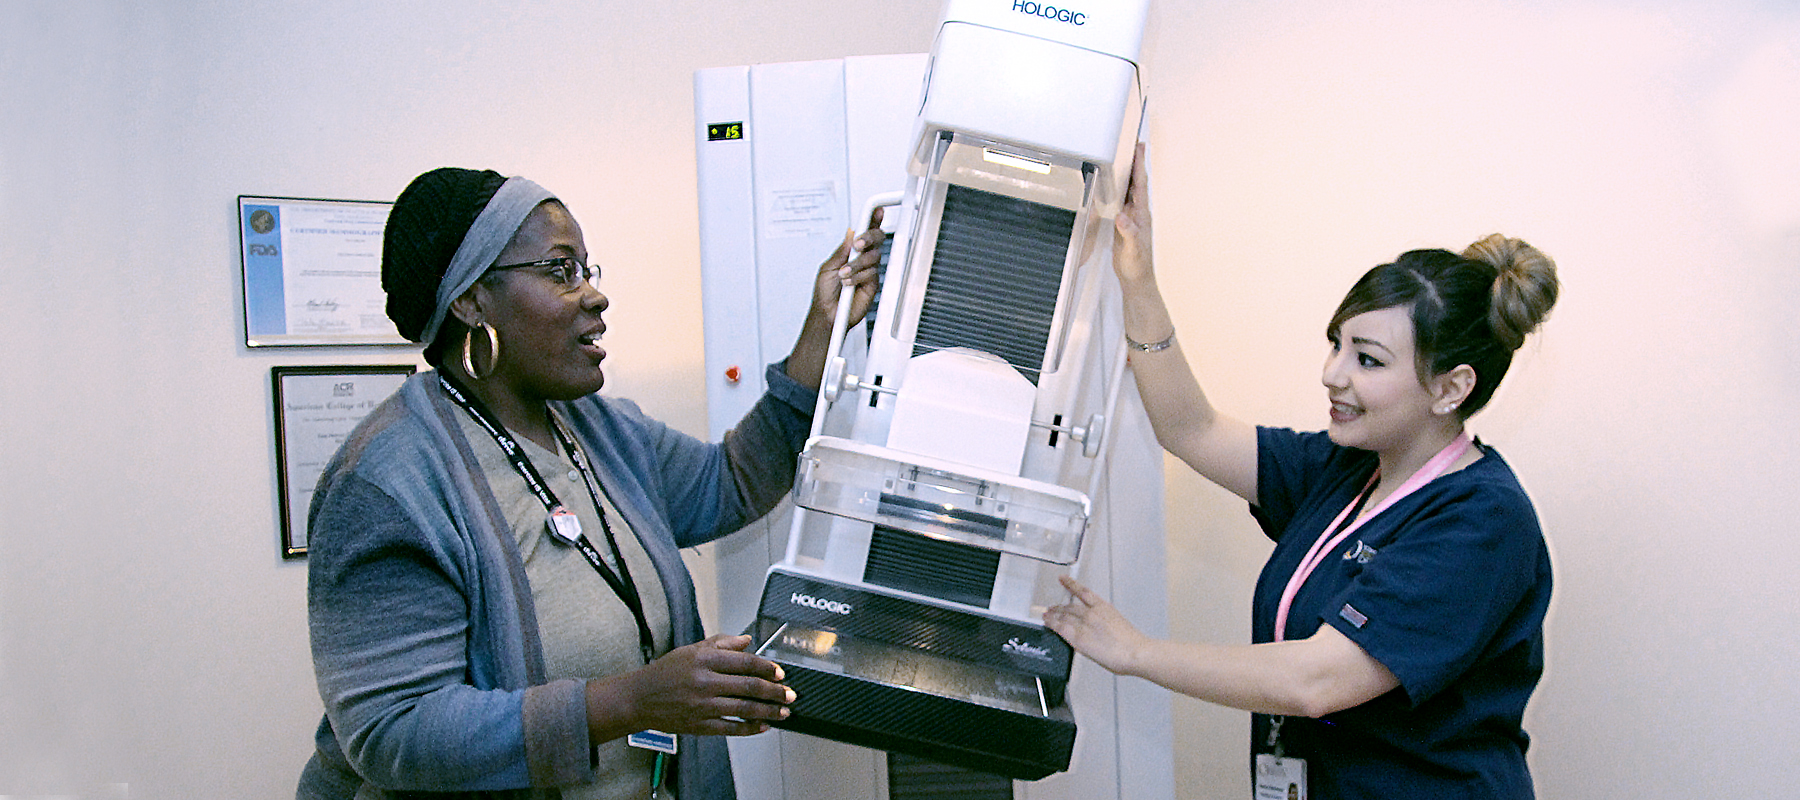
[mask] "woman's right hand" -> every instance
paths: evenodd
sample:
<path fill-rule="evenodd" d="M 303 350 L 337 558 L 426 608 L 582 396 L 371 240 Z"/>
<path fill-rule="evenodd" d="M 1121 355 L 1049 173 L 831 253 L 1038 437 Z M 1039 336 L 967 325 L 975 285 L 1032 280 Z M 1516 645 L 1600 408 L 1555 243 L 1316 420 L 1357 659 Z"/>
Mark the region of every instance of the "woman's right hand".
<path fill-rule="evenodd" d="M 673 733 L 708 735 L 751 735 L 768 730 L 768 722 L 785 719 L 796 694 L 778 682 L 786 677 L 778 664 L 745 652 L 752 640 L 748 635 L 719 635 L 674 650 L 634 672 L 607 679 L 588 681 L 587 690 L 590 739 L 597 743 L 647 729 Z"/>
<path fill-rule="evenodd" d="M 1149 182 L 1146 163 L 1146 143 L 1139 141 L 1136 146 L 1125 200 L 1115 220 L 1113 267 L 1122 283 L 1131 283 L 1149 280 L 1153 277 L 1152 260 L 1152 227 L 1149 203 Z"/>
<path fill-rule="evenodd" d="M 1059 579 L 1072 596 L 1069 602 L 1049 608 L 1043 615 L 1045 625 L 1069 643 L 1071 647 L 1114 674 L 1130 674 L 1150 640 L 1134 626 L 1111 604 L 1087 587 L 1066 574 Z"/>

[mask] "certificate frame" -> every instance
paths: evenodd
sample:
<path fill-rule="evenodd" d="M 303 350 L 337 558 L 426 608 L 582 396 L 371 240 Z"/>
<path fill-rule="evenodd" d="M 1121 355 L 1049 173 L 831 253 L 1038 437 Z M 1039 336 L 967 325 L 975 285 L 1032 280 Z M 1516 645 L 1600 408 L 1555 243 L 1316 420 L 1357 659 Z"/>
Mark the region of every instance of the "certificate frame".
<path fill-rule="evenodd" d="M 249 195 L 237 196 L 245 343 L 250 347 L 291 346 L 409 346 L 387 317 L 380 279 L 380 260 L 385 221 L 393 202 Z"/>
<path fill-rule="evenodd" d="M 391 396 L 418 368 L 413 364 L 384 364 L 376 365 L 280 366 L 271 367 L 278 497 L 280 509 L 280 546 L 283 559 L 303 558 L 308 551 L 307 510 L 322 469 L 354 427 L 381 402 Z"/>

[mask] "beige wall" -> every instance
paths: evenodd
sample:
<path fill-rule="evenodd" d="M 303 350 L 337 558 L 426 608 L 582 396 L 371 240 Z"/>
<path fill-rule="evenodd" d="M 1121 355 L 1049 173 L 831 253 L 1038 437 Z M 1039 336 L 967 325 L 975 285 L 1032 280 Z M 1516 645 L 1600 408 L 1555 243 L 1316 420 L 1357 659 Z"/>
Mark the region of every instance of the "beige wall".
<path fill-rule="evenodd" d="M 690 104 L 694 68 L 928 49 L 936 4 L 842 0 L 618 2 L 168 3 L 14 0 L 0 25 L 0 541 L 0 795 L 159 798 L 290 796 L 318 711 L 305 647 L 304 566 L 277 557 L 269 367 L 411 360 L 405 351 L 245 349 L 242 342 L 233 199 L 241 193 L 387 200 L 418 172 L 449 163 L 530 175 L 567 198 L 608 271 L 610 386 L 687 431 L 705 430 Z M 1670 1 L 1296 3 L 1160 2 L 1146 44 L 1161 261 L 1185 346 L 1221 405 L 1265 422 L 1317 427 L 1325 416 L 1317 376 L 1325 315 L 1358 272 L 1411 246 L 1458 246 L 1495 229 L 1530 238 L 1562 263 L 1566 299 L 1475 429 L 1508 455 L 1538 502 L 1558 561 L 1549 672 L 1529 715 L 1540 796 L 1559 798 L 1723 798 L 1796 783 L 1797 703 L 1792 469 L 1800 444 L 1785 418 L 1796 394 L 1794 304 L 1800 288 L 1800 12 L 1784 2 Z M 1242 641 L 1250 586 L 1265 552 L 1240 505 L 1171 464 L 1169 490 L 1171 616 L 1181 637 Z M 1199 799 L 1244 797 L 1245 716 L 1182 700 L 1177 706 L 1178 794 Z"/>

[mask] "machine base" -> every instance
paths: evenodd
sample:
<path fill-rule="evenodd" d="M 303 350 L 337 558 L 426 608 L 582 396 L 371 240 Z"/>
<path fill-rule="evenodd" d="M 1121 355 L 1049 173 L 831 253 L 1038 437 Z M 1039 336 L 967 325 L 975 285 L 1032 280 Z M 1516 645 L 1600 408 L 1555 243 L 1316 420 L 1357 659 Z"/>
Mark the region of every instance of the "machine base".
<path fill-rule="evenodd" d="M 1064 697 L 1068 665 L 1066 645 L 1043 629 L 910 601 L 812 577 L 773 571 L 768 578 L 758 619 L 748 629 L 756 653 L 782 665 L 787 683 L 797 695 L 790 717 L 775 726 L 855 745 L 896 752 L 1021 780 L 1035 780 L 1068 769 L 1077 728 Z M 1032 644 L 1047 636 L 1063 647 L 1038 668 L 1024 671 L 1008 663 L 1022 652 L 1036 664 L 1038 650 L 1057 650 Z M 979 661 L 948 655 L 944 651 L 987 651 L 969 638 L 993 638 L 995 657 Z M 908 641 L 894 642 L 891 633 L 902 628 Z"/>

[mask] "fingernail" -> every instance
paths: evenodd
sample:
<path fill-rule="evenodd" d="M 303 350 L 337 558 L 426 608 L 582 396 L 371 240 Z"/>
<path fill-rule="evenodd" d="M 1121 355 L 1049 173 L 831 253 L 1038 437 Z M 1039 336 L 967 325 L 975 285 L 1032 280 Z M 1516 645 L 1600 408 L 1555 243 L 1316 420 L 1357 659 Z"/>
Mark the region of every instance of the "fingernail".
<path fill-rule="evenodd" d="M 782 707 L 779 712 L 779 718 L 785 720 L 790 716 L 791 712 L 790 708 Z"/>
<path fill-rule="evenodd" d="M 775 682 L 779 682 L 785 680 L 785 670 L 777 663 L 776 668 Z"/>
<path fill-rule="evenodd" d="M 797 699 L 797 695 L 790 687 L 785 690 L 785 698 L 784 703 L 791 704 Z"/>

